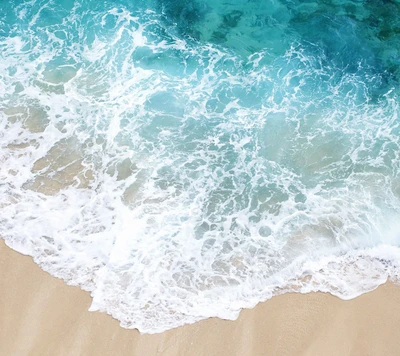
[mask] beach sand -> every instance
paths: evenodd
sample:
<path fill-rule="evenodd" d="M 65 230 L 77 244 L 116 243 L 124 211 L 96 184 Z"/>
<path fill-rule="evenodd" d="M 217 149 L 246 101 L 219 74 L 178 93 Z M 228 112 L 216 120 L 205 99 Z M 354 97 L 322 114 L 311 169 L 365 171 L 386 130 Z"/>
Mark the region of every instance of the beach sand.
<path fill-rule="evenodd" d="M 261 303 L 251 310 L 243 310 L 237 321 L 228 321 L 213 318 L 155 335 L 141 335 L 136 331 L 120 328 L 118 321 L 103 313 L 88 311 L 91 301 L 90 294 L 76 287 L 72 287 L 42 271 L 31 259 L 12 250 L 0 239 L 0 355 L 8 355 L 137 355 L 141 356 L 162 355 L 230 356 L 235 355 L 363 355 L 400 355 L 400 287 L 388 283 L 369 293 L 350 301 L 344 301 L 330 295 L 321 293 L 299 294 L 286 294 Z"/>

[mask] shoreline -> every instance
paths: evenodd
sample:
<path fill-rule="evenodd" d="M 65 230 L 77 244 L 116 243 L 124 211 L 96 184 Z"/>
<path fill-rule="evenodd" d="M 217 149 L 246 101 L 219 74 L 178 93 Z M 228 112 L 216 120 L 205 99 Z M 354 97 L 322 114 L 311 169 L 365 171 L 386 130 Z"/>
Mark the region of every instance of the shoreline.
<path fill-rule="evenodd" d="M 2 311 L 0 321 L 0 355 L 186 355 L 230 355 L 391 355 L 400 354 L 400 287 L 388 282 L 375 290 L 350 301 L 342 300 L 329 294 L 319 293 L 300 294 L 290 293 L 278 296 L 259 304 L 255 308 L 243 310 L 236 322 L 212 318 L 157 334 L 141 334 L 136 330 L 121 328 L 117 320 L 104 313 L 88 311 L 91 301 L 90 294 L 77 287 L 73 287 L 41 270 L 29 256 L 22 255 L 6 246 L 0 238 L 0 302 Z"/>

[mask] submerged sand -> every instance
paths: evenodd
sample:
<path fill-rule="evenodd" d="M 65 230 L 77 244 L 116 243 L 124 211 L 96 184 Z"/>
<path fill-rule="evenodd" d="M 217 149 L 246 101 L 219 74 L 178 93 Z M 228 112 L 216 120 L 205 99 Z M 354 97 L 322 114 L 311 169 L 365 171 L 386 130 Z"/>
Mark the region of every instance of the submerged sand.
<path fill-rule="evenodd" d="M 120 328 L 118 321 L 103 313 L 88 311 L 91 301 L 90 295 L 76 287 L 67 286 L 63 281 L 53 277 L 40 269 L 29 256 L 22 255 L 10 249 L 0 240 L 0 355 L 136 355 L 142 356 L 161 355 L 208 355 L 228 356 L 237 355 L 363 355 L 400 355 L 400 287 L 387 283 L 376 290 L 350 301 L 344 301 L 327 294 L 319 293 L 282 295 L 260 304 L 251 310 L 244 310 L 237 321 L 227 321 L 213 318 L 155 335 L 141 335 L 136 331 Z"/>

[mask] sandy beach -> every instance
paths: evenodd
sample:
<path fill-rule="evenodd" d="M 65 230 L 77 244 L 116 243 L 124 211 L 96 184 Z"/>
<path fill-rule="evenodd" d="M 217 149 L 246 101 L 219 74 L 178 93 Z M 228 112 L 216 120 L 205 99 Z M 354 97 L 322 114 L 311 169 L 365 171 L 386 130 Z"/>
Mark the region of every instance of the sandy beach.
<path fill-rule="evenodd" d="M 24 0 L 0 1 L 0 356 L 181 356 L 400 356 L 400 0 L 372 1 L 129 0 Z M 323 291 L 348 298 L 372 291 L 347 302 L 327 293 L 291 293 L 275 296 L 284 291 Z M 213 317 L 235 318 L 242 306 L 255 308 L 243 310 L 234 322 Z M 90 293 L 67 284 L 53 275 L 94 292 Z M 3 242 L 33 257 L 17 253 Z M 181 326 L 208 316 L 213 318 Z M 107 310 L 112 315 L 88 310 Z"/>
<path fill-rule="evenodd" d="M 0 297 L 1 309 L 0 332 L 0 355 L 146 355 L 219 355 L 223 356 L 242 355 L 400 355 L 400 287 L 387 283 L 376 290 L 351 301 L 344 301 L 330 295 L 321 293 L 282 295 L 260 304 L 251 310 L 243 310 L 238 320 L 233 322 L 219 319 L 210 319 L 155 335 L 141 335 L 136 331 L 120 328 L 118 321 L 103 313 L 88 311 L 91 301 L 90 294 L 76 287 L 72 287 L 42 271 L 31 259 L 10 249 L 0 239 Z"/>

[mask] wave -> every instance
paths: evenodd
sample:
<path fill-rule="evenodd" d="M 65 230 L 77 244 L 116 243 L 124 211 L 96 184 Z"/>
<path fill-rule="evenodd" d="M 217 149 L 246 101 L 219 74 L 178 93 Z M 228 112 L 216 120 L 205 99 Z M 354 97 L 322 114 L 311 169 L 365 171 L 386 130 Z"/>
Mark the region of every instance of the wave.
<path fill-rule="evenodd" d="M 136 2 L 110 1 L 100 4 L 91 1 L 57 2 L 35 0 L 28 2 L 10 2 L 0 21 L 0 78 L 0 148 L 0 235 L 10 247 L 29 255 L 46 271 L 92 293 L 92 310 L 102 310 L 120 320 L 122 326 L 151 334 L 213 316 L 235 320 L 240 310 L 284 292 L 326 291 L 348 300 L 373 289 L 388 279 L 397 281 L 400 234 L 400 148 L 399 100 L 397 86 L 396 50 L 386 52 L 398 39 L 395 28 L 397 6 L 393 2 L 386 24 L 373 25 L 375 8 L 350 1 L 343 14 L 337 4 L 276 2 L 263 6 L 250 3 L 224 4 L 218 1 L 186 4 L 178 1 Z M 387 36 L 378 44 L 373 38 Z"/>

